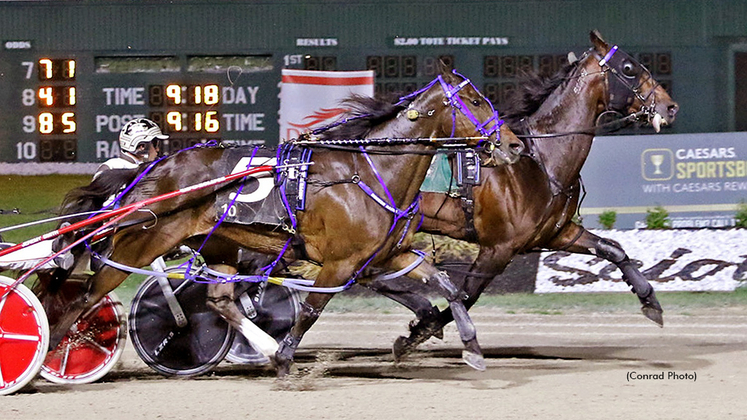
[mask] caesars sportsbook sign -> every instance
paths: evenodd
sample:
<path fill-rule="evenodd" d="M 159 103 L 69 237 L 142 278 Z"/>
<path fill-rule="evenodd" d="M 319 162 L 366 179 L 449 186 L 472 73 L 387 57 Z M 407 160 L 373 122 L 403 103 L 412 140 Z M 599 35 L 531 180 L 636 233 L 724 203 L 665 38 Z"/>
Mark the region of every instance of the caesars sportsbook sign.
<path fill-rule="evenodd" d="M 283 69 L 280 96 L 280 142 L 296 138 L 303 133 L 335 122 L 347 111 L 341 101 L 353 94 L 365 96 L 374 96 L 374 71 L 362 71 L 342 72 Z"/>
<path fill-rule="evenodd" d="M 621 136 L 608 136 L 595 138 L 588 160 L 581 174 L 587 193 L 581 207 L 584 226 L 598 227 L 598 214 L 611 209 L 617 213 L 616 229 L 644 228 L 647 211 L 661 206 L 667 209 L 673 228 L 725 227 L 733 225 L 735 213 L 740 202 L 747 200 L 747 132 Z"/>

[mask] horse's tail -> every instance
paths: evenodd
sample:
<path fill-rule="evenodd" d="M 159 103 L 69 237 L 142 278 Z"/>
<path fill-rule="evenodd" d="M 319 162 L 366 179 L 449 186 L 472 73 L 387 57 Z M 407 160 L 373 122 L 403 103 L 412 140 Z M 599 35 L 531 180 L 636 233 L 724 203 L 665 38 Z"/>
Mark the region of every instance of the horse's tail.
<path fill-rule="evenodd" d="M 114 169 L 103 172 L 94 180 L 88 185 L 76 188 L 68 192 L 65 196 L 59 210 L 61 215 L 69 215 L 93 211 L 101 209 L 106 201 L 112 196 L 121 190 L 123 186 L 130 184 L 135 178 L 141 169 L 136 168 L 134 169 Z M 84 216 L 74 219 L 81 219 L 86 217 Z"/>
<path fill-rule="evenodd" d="M 66 194 L 57 212 L 61 215 L 71 215 L 70 219 L 64 219 L 63 223 L 73 223 L 89 217 L 87 213 L 101 209 L 108 198 L 120 191 L 123 186 L 133 182 L 140 169 L 113 169 L 102 173 L 88 185 L 72 189 Z M 44 304 L 49 316 L 57 316 L 48 312 L 57 306 L 57 295 L 62 285 L 69 277 L 75 268 L 80 257 L 86 252 L 84 247 L 79 246 L 71 250 L 74 260 L 72 264 L 66 267 L 61 266 L 51 269 L 37 269 L 37 281 L 33 287 L 34 291 Z M 57 237 L 52 244 L 52 251 L 58 252 L 74 241 L 81 231 L 76 231 Z M 55 264 L 59 264 L 55 258 Z"/>

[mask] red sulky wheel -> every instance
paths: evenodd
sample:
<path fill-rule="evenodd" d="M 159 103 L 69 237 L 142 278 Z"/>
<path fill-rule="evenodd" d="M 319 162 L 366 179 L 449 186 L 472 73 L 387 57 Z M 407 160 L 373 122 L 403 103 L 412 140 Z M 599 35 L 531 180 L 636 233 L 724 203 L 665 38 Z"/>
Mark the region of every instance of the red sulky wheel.
<path fill-rule="evenodd" d="M 21 284 L 12 289 L 9 288 L 15 281 L 11 278 L 0 276 L 0 395 L 10 394 L 19 390 L 37 376 L 44 360 L 48 347 L 50 331 L 46 314 L 41 304 L 34 294 L 25 286 Z"/>
<path fill-rule="evenodd" d="M 56 348 L 48 353 L 42 367 L 41 374 L 45 379 L 58 384 L 84 384 L 94 382 L 109 373 L 119 360 L 124 349 L 126 341 L 127 329 L 126 313 L 120 300 L 112 291 L 85 314 L 79 318 Z"/>

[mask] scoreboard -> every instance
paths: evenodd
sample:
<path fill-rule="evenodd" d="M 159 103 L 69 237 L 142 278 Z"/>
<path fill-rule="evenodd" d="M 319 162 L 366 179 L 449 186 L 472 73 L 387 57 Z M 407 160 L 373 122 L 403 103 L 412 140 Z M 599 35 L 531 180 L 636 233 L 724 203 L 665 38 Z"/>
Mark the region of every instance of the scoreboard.
<path fill-rule="evenodd" d="M 524 70 L 550 76 L 566 64 L 566 53 L 538 53 L 507 48 L 501 49 L 472 48 L 459 45 L 424 48 L 396 47 L 397 43 L 367 50 L 336 48 L 310 48 L 303 45 L 294 50 L 257 53 L 197 54 L 186 52 L 148 54 L 123 51 L 38 51 L 19 41 L 5 42 L 2 50 L 0 96 L 5 109 L 0 115 L 0 162 L 100 162 L 114 156 L 118 150 L 117 139 L 120 128 L 132 118 L 145 117 L 157 123 L 170 138 L 162 146 L 167 153 L 210 140 L 241 144 L 276 144 L 278 140 L 279 81 L 281 68 L 316 70 L 373 70 L 375 74 L 375 94 L 396 97 L 417 90 L 435 77 L 441 63 L 447 68 L 454 68 L 467 75 L 486 96 L 500 107 L 515 89 Z M 673 61 L 669 51 L 628 51 L 634 54 L 670 92 Z"/>
<path fill-rule="evenodd" d="M 0 63 L 0 69 L 10 83 L 3 83 L 0 90 L 6 108 L 0 117 L 1 142 L 0 160 L 6 162 L 97 162 L 116 155 L 118 132 L 132 118 L 145 117 L 155 121 L 169 137 L 163 147 L 168 152 L 212 139 L 245 143 L 273 143 L 277 141 L 277 81 L 271 55 L 194 56 L 166 55 L 131 56 L 119 55 L 96 55 L 84 52 L 44 54 L 19 53 L 5 55 L 17 59 Z"/>

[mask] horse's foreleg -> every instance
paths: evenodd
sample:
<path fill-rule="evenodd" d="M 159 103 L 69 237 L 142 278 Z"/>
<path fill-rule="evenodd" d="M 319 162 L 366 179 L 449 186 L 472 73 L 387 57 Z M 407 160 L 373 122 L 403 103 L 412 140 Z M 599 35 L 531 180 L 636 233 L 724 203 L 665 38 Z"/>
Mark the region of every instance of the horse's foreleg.
<path fill-rule="evenodd" d="M 466 295 L 455 286 L 446 272 L 440 271 L 428 263 L 423 262 L 408 274 L 408 277 L 420 280 L 435 288 L 449 302 L 449 307 L 457 326 L 461 339 L 465 346 L 463 353 L 463 360 L 470 366 L 478 370 L 485 370 L 485 361 L 476 338 L 476 330 L 464 304 Z M 418 331 L 414 337 L 411 329 L 411 337 L 399 337 L 395 343 L 393 351 L 397 358 L 434 334 L 433 330 L 425 329 Z M 411 254 L 400 254 L 389 262 L 389 268 L 398 269 L 409 266 L 416 257 Z M 439 326 L 437 331 L 441 329 Z"/>
<path fill-rule="evenodd" d="M 305 301 L 301 303 L 301 311 L 298 319 L 294 325 L 281 342 L 277 352 L 275 353 L 273 361 L 277 370 L 277 376 L 280 378 L 285 377 L 290 371 L 290 366 L 293 361 L 294 355 L 304 335 L 316 321 L 333 294 L 329 293 L 320 293 L 310 292 Z"/>
<path fill-rule="evenodd" d="M 268 357 L 273 357 L 278 348 L 278 345 L 274 338 L 261 329 L 244 315 L 240 311 L 235 302 L 234 283 L 215 283 L 208 285 L 207 298 L 207 306 L 212 310 L 216 312 L 247 339 L 254 349 Z M 227 274 L 234 274 L 237 272 L 235 268 L 225 265 L 210 265 L 211 268 Z"/>
<path fill-rule="evenodd" d="M 551 249 L 564 249 L 570 252 L 596 255 L 613 263 L 621 270 L 623 279 L 631 288 L 632 292 L 636 294 L 642 304 L 641 310 L 645 316 L 659 325 L 663 326 L 662 308 L 655 295 L 654 289 L 649 282 L 632 262 L 622 247 L 615 241 L 592 234 L 582 227 L 575 224 L 571 224 L 566 226 L 551 244 Z"/>

